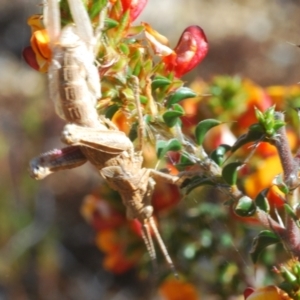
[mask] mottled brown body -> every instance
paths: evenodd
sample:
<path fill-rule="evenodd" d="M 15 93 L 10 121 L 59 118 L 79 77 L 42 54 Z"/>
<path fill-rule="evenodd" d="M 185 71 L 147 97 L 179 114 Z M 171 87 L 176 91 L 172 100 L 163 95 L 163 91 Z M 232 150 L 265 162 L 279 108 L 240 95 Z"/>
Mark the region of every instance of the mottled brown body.
<path fill-rule="evenodd" d="M 92 29 L 91 24 L 83 24 L 89 19 L 81 0 L 68 0 L 69 5 L 76 25 L 66 25 L 61 32 L 49 29 L 49 34 L 51 41 L 53 56 L 48 75 L 50 96 L 54 102 L 58 115 L 68 122 L 62 133 L 62 141 L 70 147 L 48 152 L 31 161 L 31 175 L 37 179 L 41 179 L 54 172 L 61 170 L 74 168 L 88 161 L 94 165 L 111 188 L 119 192 L 127 211 L 127 217 L 131 219 L 137 218 L 143 225 L 142 232 L 145 243 L 151 257 L 154 261 L 156 256 L 149 228 L 150 226 L 169 265 L 173 268 L 173 264 L 157 229 L 152 216 L 153 210 L 151 203 L 151 199 L 155 183 L 151 176 L 166 182 L 176 183 L 177 177 L 162 173 L 149 169 L 142 168 L 143 159 L 141 152 L 135 152 L 133 144 L 125 134 L 117 129 L 113 123 L 102 116 L 99 117 L 95 107 L 97 100 L 101 95 L 99 74 L 94 62 L 94 57 L 90 41 L 86 41 L 86 36 Z M 56 20 L 59 10 L 57 0 L 48 0 L 49 8 L 47 24 L 54 23 L 60 27 L 60 20 Z M 138 91 L 135 96 L 138 110 L 140 105 Z M 142 126 L 142 115 L 139 111 L 139 120 Z M 140 134 L 140 144 L 142 139 Z"/>

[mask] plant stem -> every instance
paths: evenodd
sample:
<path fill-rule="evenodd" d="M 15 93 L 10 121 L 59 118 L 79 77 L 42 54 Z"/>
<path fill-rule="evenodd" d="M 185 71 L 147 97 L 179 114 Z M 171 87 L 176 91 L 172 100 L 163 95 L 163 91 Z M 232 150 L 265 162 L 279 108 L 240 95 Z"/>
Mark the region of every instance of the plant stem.
<path fill-rule="evenodd" d="M 293 155 L 292 155 L 288 141 L 285 127 L 283 126 L 277 131 L 277 135 L 275 141 L 275 146 L 276 146 L 281 163 L 283 169 L 284 177 L 284 181 L 287 186 L 291 189 L 295 188 L 297 184 L 297 177 L 295 165 Z M 274 117 L 278 120 L 284 121 L 284 114 L 280 112 L 276 112 Z"/>

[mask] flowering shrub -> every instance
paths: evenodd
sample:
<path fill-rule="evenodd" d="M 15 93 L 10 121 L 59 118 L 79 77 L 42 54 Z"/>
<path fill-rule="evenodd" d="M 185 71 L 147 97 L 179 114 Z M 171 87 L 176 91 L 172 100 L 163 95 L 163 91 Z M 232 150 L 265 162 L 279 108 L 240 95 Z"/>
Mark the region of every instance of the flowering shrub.
<path fill-rule="evenodd" d="M 87 1 L 87 8 L 92 22 L 96 24 L 98 15 L 104 7 L 108 7 L 103 34 L 96 59 L 99 63 L 102 95 L 97 104 L 98 113 L 109 118 L 135 142 L 137 134 L 138 119 L 131 82 L 132 74 L 139 79 L 140 100 L 146 128 L 145 135 L 144 166 L 151 168 L 166 168 L 170 174 L 189 174 L 179 188 L 158 182 L 152 199 L 156 220 L 181 279 L 176 281 L 165 275 L 171 272 L 163 264 L 159 264 L 159 293 L 166 299 L 197 299 L 200 293 L 209 293 L 227 297 L 244 292 L 244 299 L 300 299 L 300 270 L 298 260 L 300 253 L 298 186 L 299 153 L 294 156 L 298 145 L 298 137 L 296 133 L 297 114 L 288 107 L 295 107 L 300 98 L 300 88 L 296 86 L 263 88 L 248 80 L 237 77 L 217 76 L 207 83 L 198 79 L 191 84 L 191 88 L 186 87 L 181 77 L 199 64 L 207 54 L 208 44 L 204 31 L 199 26 L 193 25 L 184 30 L 175 49 L 170 47 L 167 39 L 146 23 L 136 26 L 131 25 L 146 5 L 147 1 L 104 0 L 100 1 Z M 144 255 L 145 250 L 141 237 L 141 225 L 137 220 L 127 221 L 124 208 L 118 195 L 108 191 L 104 185 L 99 190 L 86 196 L 82 206 L 82 214 L 95 230 L 95 243 L 104 254 L 103 268 L 119 275 L 136 267 L 141 278 L 147 273 L 153 275 L 149 261 Z M 41 72 L 47 72 L 51 56 L 47 32 L 44 28 L 42 16 L 34 15 L 28 22 L 32 29 L 31 46 L 24 49 L 24 58 L 30 66 Z M 246 287 L 253 284 L 252 276 L 244 265 L 250 265 L 249 258 L 263 273 L 263 286 L 272 281 L 273 285 L 251 289 Z M 66 24 L 72 21 L 66 0 L 61 2 L 61 23 Z M 274 257 L 266 257 L 265 247 L 276 245 L 269 251 Z M 241 256 L 235 253 L 246 253 L 250 245 L 253 240 L 249 257 Z M 288 261 L 284 248 L 293 259 Z M 274 265 L 273 271 L 269 272 L 268 265 Z M 276 260 L 276 255 L 282 257 L 282 261 Z M 279 111 L 286 111 L 285 115 Z"/>

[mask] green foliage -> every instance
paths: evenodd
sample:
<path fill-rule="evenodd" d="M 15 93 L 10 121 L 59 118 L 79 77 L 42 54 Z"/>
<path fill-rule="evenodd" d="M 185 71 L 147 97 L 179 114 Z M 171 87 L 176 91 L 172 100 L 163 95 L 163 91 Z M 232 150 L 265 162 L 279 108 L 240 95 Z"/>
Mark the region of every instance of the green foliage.
<path fill-rule="evenodd" d="M 212 128 L 221 124 L 221 122 L 217 120 L 213 119 L 207 119 L 198 123 L 195 130 L 195 136 L 197 145 L 199 145 L 201 146 L 204 140 L 206 133 Z"/>
<path fill-rule="evenodd" d="M 260 232 L 257 237 L 254 238 L 251 250 L 250 251 L 251 258 L 254 264 L 256 264 L 262 251 L 267 247 L 269 246 L 280 242 L 280 240 L 274 232 L 268 230 L 264 230 Z"/>

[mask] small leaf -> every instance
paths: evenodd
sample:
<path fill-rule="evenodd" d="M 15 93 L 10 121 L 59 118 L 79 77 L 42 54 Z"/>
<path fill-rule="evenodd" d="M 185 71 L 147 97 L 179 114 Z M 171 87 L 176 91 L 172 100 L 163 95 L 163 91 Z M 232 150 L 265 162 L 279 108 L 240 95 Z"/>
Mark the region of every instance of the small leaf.
<path fill-rule="evenodd" d="M 262 124 L 256 123 L 251 125 L 250 124 L 249 131 L 253 131 L 262 133 L 264 132 L 264 128 L 260 125 Z"/>
<path fill-rule="evenodd" d="M 278 175 L 273 179 L 272 184 L 276 185 L 284 194 L 288 194 L 289 192 L 289 188 L 284 181 L 283 174 L 280 174 Z"/>
<path fill-rule="evenodd" d="M 168 127 L 172 127 L 176 125 L 179 120 L 178 118 L 184 115 L 184 113 L 185 113 L 183 109 L 180 105 L 176 104 L 174 104 L 173 107 L 174 110 L 165 112 L 162 117 L 164 121 Z"/>
<path fill-rule="evenodd" d="M 151 86 L 154 91 L 155 89 L 167 86 L 171 84 L 171 80 L 168 79 L 168 78 L 161 76 L 156 76 L 152 81 Z"/>
<path fill-rule="evenodd" d="M 248 143 L 258 141 L 264 141 L 264 133 L 263 133 L 259 131 L 251 131 L 253 130 L 249 131 L 245 134 L 241 135 L 234 144 L 231 149 L 231 151 L 232 153 L 239 149 L 241 147 Z"/>
<path fill-rule="evenodd" d="M 119 25 L 119 21 L 118 23 L 116 20 L 108 18 L 106 18 L 105 21 L 105 27 L 106 29 L 110 29 L 115 27 Z"/>
<path fill-rule="evenodd" d="M 124 43 L 123 43 L 119 45 L 119 47 L 122 53 L 126 55 L 127 57 L 130 53 L 130 50 L 128 45 Z"/>
<path fill-rule="evenodd" d="M 225 154 L 231 149 L 231 146 L 224 144 L 222 144 L 216 148 L 210 155 L 211 159 L 215 161 L 219 166 L 223 163 Z"/>
<path fill-rule="evenodd" d="M 180 160 L 178 164 L 175 164 L 175 166 L 179 171 L 183 171 L 187 168 L 186 167 L 194 165 L 196 163 L 192 162 L 189 158 L 189 155 L 185 153 L 183 153 L 180 158 Z"/>
<path fill-rule="evenodd" d="M 202 145 L 205 136 L 208 131 L 212 128 L 216 126 L 221 124 L 221 122 L 217 120 L 213 119 L 207 119 L 198 123 L 195 130 L 195 136 L 197 145 Z"/>
<path fill-rule="evenodd" d="M 133 26 L 128 29 L 127 35 L 130 36 L 136 36 L 142 32 L 143 32 L 144 28 L 143 26 L 139 25 L 137 26 Z"/>
<path fill-rule="evenodd" d="M 264 113 L 264 117 L 266 121 L 270 120 L 274 120 L 275 106 L 274 104 L 273 106 L 269 107 Z"/>
<path fill-rule="evenodd" d="M 142 95 L 140 95 L 139 99 L 140 97 L 140 101 L 142 104 L 146 104 L 148 102 L 148 98 L 146 96 Z"/>
<path fill-rule="evenodd" d="M 256 207 L 254 201 L 250 198 L 247 196 L 242 196 L 238 201 L 234 209 L 234 211 L 238 216 L 245 217 L 253 216 L 254 215 L 256 211 Z"/>
<path fill-rule="evenodd" d="M 276 131 L 282 127 L 286 125 L 286 122 L 282 121 L 275 121 L 275 123 L 273 127 L 274 130 Z"/>
<path fill-rule="evenodd" d="M 258 261 L 259 256 L 264 249 L 270 245 L 272 245 L 280 242 L 280 240 L 277 236 L 276 234 L 271 231 L 267 230 L 264 230 L 260 232 L 258 236 L 254 238 L 251 250 L 250 251 L 251 258 L 254 264 Z"/>
<path fill-rule="evenodd" d="M 298 227 L 300 227 L 300 221 L 296 214 L 295 213 L 291 206 L 286 203 L 285 202 L 284 207 L 286 212 L 288 216 L 292 218 L 295 222 Z"/>
<path fill-rule="evenodd" d="M 287 283 L 291 285 L 292 288 L 296 288 L 298 289 L 297 277 L 290 271 L 284 266 L 281 266 L 280 269 L 280 273 L 283 278 L 284 278 Z"/>
<path fill-rule="evenodd" d="M 264 114 L 258 109 L 259 108 L 254 107 L 256 119 L 260 122 L 258 123 L 263 123 L 265 118 Z"/>
<path fill-rule="evenodd" d="M 238 173 L 237 169 L 244 164 L 241 162 L 233 162 L 229 164 L 228 164 L 223 168 L 222 172 L 222 176 L 225 181 L 230 185 L 235 185 L 237 180 L 237 173 Z"/>
<path fill-rule="evenodd" d="M 187 195 L 193 190 L 198 187 L 202 186 L 207 185 L 213 186 L 215 184 L 211 179 L 207 178 L 199 177 L 198 176 L 193 178 L 187 183 L 185 181 L 184 191 L 185 189 L 185 195 Z"/>
<path fill-rule="evenodd" d="M 174 138 L 168 141 L 158 140 L 156 144 L 156 152 L 157 156 L 159 159 L 163 158 L 165 154 L 169 151 L 177 151 L 181 150 L 182 146 L 180 142 L 176 139 Z"/>
<path fill-rule="evenodd" d="M 182 100 L 189 98 L 194 98 L 196 95 L 196 93 L 192 90 L 186 87 L 182 87 L 178 89 L 169 97 L 167 104 L 168 109 L 171 105 L 177 103 Z"/>
<path fill-rule="evenodd" d="M 103 1 L 95 1 L 92 6 L 90 10 L 89 8 L 89 15 L 91 19 L 91 20 L 95 18 L 97 15 L 98 17 L 100 12 L 107 4 L 107 0 Z"/>
<path fill-rule="evenodd" d="M 116 105 L 112 105 L 108 107 L 105 113 L 105 117 L 109 119 L 112 119 L 113 115 L 118 111 L 119 107 Z"/>
<path fill-rule="evenodd" d="M 266 189 L 265 189 L 258 194 L 255 199 L 255 203 L 258 208 L 268 213 L 270 210 L 270 205 L 268 200 L 266 196 L 269 190 L 269 188 L 268 188 Z"/>

